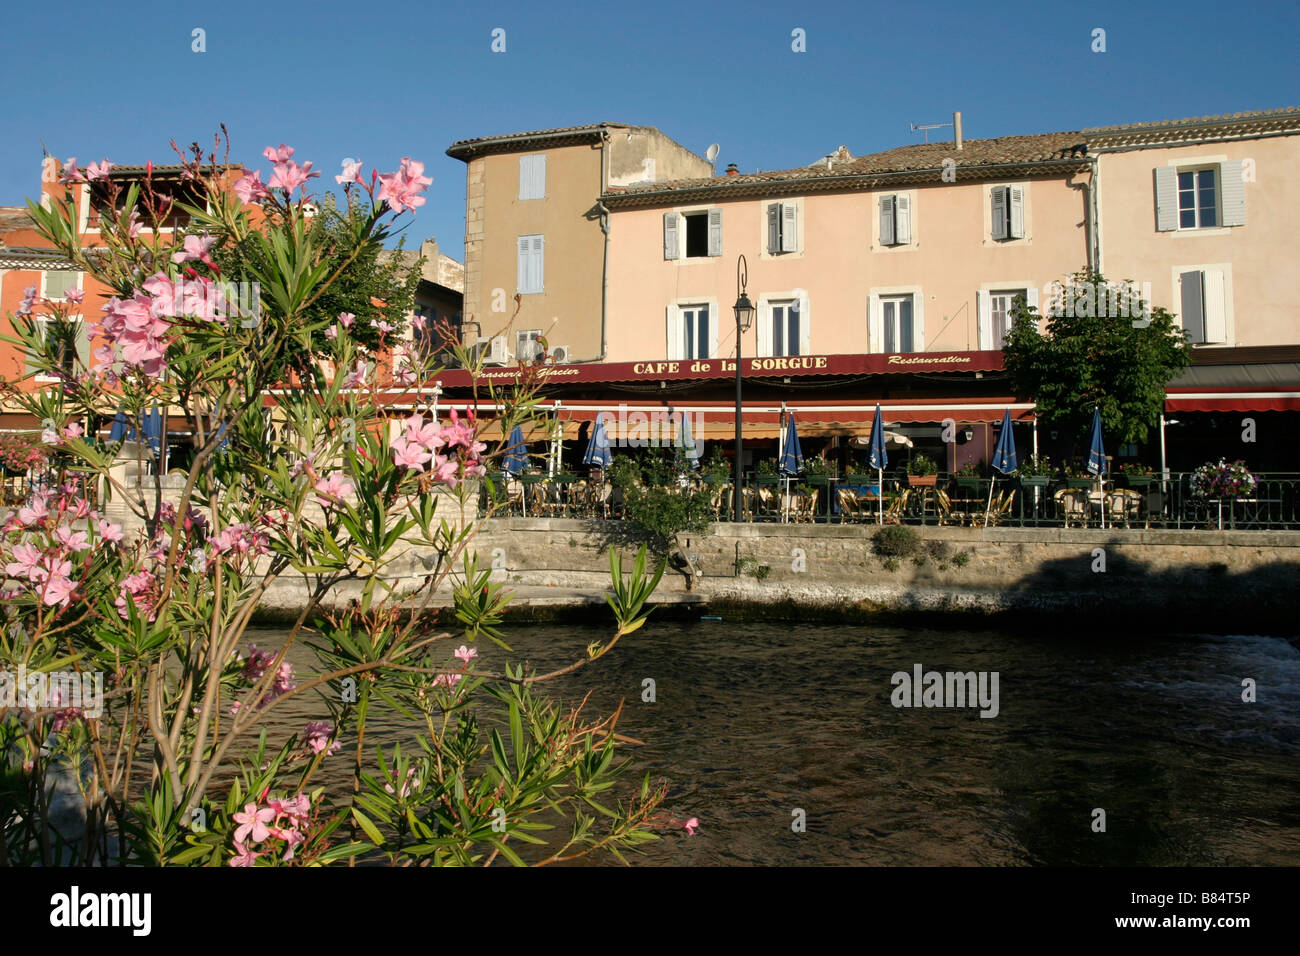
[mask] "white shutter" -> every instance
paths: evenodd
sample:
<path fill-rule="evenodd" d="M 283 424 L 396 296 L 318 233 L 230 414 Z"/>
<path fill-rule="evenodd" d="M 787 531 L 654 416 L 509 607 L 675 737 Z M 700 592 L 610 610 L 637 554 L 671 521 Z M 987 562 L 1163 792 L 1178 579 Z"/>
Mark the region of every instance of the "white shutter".
<path fill-rule="evenodd" d="M 900 194 L 895 197 L 895 221 L 894 230 L 896 243 L 900 245 L 911 243 L 910 214 L 910 196 Z"/>
<path fill-rule="evenodd" d="M 680 247 L 679 236 L 679 214 L 675 212 L 664 213 L 664 259 L 671 260 L 679 258 Z"/>
<path fill-rule="evenodd" d="M 977 344 L 978 350 L 985 351 L 992 350 L 991 319 L 991 306 L 990 293 L 986 291 L 977 291 Z"/>
<path fill-rule="evenodd" d="M 894 215 L 894 196 L 890 195 L 881 197 L 879 201 L 880 241 L 882 245 L 889 246 L 894 244 L 895 240 Z"/>
<path fill-rule="evenodd" d="M 1221 225 L 1226 226 L 1238 226 L 1246 224 L 1245 193 L 1241 161 L 1229 161 L 1220 164 L 1219 173 L 1221 182 L 1220 191 L 1222 206 L 1222 214 Z"/>
<path fill-rule="evenodd" d="M 1010 213 L 1010 219 L 1009 238 L 1017 239 L 1024 238 L 1024 186 L 1010 186 L 1008 190 Z"/>
<path fill-rule="evenodd" d="M 782 224 L 781 229 L 781 252 L 796 252 L 798 248 L 797 241 L 797 204 L 793 202 L 781 203 Z"/>
<path fill-rule="evenodd" d="M 781 252 L 780 227 L 781 203 L 770 203 L 767 208 L 768 244 L 768 254 L 775 254 Z"/>
<path fill-rule="evenodd" d="M 530 237 L 519 237 L 517 241 L 517 292 L 522 293 L 529 292 L 529 268 L 531 257 Z"/>
<path fill-rule="evenodd" d="M 1039 289 L 1035 287 L 1031 287 L 1026 290 L 1026 302 L 1028 307 L 1037 312 L 1039 305 Z M 1041 332 L 1041 316 L 1037 322 L 1038 327 Z"/>
<path fill-rule="evenodd" d="M 1227 342 L 1225 285 L 1223 271 L 1216 269 L 1207 269 L 1204 273 L 1204 299 L 1205 343 L 1223 343 Z"/>
<path fill-rule="evenodd" d="M 682 333 L 682 320 L 679 308 L 675 306 L 668 306 L 667 311 L 666 333 L 667 343 L 667 360 L 680 360 L 683 354 Z"/>
<path fill-rule="evenodd" d="M 1154 174 L 1156 205 L 1156 231 L 1172 231 L 1178 229 L 1178 197 L 1176 168 L 1167 166 L 1154 168 Z"/>
<path fill-rule="evenodd" d="M 530 260 L 530 291 L 541 294 L 544 290 L 544 235 L 532 236 L 532 246 Z"/>
<path fill-rule="evenodd" d="M 91 341 L 87 325 L 84 321 L 75 321 L 75 327 L 76 335 L 75 344 L 77 356 L 81 364 L 88 368 L 91 363 Z"/>
<path fill-rule="evenodd" d="M 759 310 L 759 317 L 757 333 L 757 345 L 756 354 L 760 357 L 768 357 L 772 355 L 772 334 L 775 321 L 774 313 L 775 309 L 773 303 L 767 302 L 762 304 Z"/>
<path fill-rule="evenodd" d="M 997 240 L 1003 240 L 1007 238 L 1007 186 L 996 186 L 991 189 L 992 217 L 992 239 Z"/>
<path fill-rule="evenodd" d="M 718 357 L 718 343 L 719 323 L 720 317 L 717 313 L 716 309 L 710 306 L 708 312 L 709 351 L 707 358 L 713 359 Z"/>
<path fill-rule="evenodd" d="M 869 294 L 868 332 L 868 351 L 874 353 L 880 353 L 884 351 L 884 341 L 881 300 L 879 295 Z"/>
<path fill-rule="evenodd" d="M 812 355 L 811 344 L 809 299 L 805 296 L 798 299 L 799 317 L 799 355 Z"/>
<path fill-rule="evenodd" d="M 711 209 L 708 213 L 708 256 L 722 256 L 722 209 Z"/>

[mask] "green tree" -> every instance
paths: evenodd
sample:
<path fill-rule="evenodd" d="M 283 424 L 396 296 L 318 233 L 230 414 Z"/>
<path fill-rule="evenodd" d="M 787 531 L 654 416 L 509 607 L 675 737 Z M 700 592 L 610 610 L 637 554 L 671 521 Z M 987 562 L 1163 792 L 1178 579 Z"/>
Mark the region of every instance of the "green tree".
<path fill-rule="evenodd" d="M 1101 273 L 1078 271 L 1048 305 L 1045 317 L 1019 297 L 1003 350 L 1004 362 L 1017 394 L 1034 400 L 1041 415 L 1082 440 L 1090 427 L 1094 407 L 1099 408 L 1107 435 L 1120 442 L 1144 442 L 1163 410 L 1167 383 L 1191 361 L 1185 332 L 1175 323 L 1175 316 L 1162 308 L 1153 308 L 1135 291 L 1127 298 L 1107 295 L 1110 285 Z M 1071 308 L 1065 309 L 1066 296 Z"/>

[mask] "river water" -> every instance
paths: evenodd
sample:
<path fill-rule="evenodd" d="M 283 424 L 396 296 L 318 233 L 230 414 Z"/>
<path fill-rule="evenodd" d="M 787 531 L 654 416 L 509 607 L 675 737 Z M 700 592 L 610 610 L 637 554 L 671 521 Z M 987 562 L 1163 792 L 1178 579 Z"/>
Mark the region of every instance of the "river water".
<path fill-rule="evenodd" d="M 592 690 L 588 714 L 607 714 L 626 699 L 618 730 L 646 744 L 624 751 L 633 758 L 629 787 L 647 773 L 670 784 L 668 808 L 675 819 L 699 818 L 694 837 L 676 830 L 631 859 L 634 864 L 1081 865 L 1300 865 L 1300 652 L 1288 641 L 1272 637 L 1130 634 L 1096 638 L 878 626 L 652 620 L 600 661 L 547 686 L 551 695 L 573 700 Z M 977 707 L 894 707 L 892 675 L 922 670 L 998 673 L 998 715 L 983 719 Z M 608 630 L 585 626 L 519 625 L 506 632 L 517 658 L 546 669 L 581 657 L 588 642 L 608 639 Z M 381 742 L 419 732 L 387 717 L 370 728 Z M 326 713 L 303 701 L 277 720 L 285 729 Z M 485 641 L 476 664 L 499 672 L 507 652 Z M 345 754 L 328 758 L 325 783 L 351 781 Z M 253 630 L 249 638 L 263 648 L 278 647 L 284 632 Z M 290 657 L 300 674 L 314 667 L 310 653 L 295 647 Z M 1242 702 L 1245 678 L 1256 681 L 1256 702 Z M 641 701 L 646 677 L 654 680 L 655 702 Z M 798 810 L 806 821 L 806 832 L 793 832 Z"/>

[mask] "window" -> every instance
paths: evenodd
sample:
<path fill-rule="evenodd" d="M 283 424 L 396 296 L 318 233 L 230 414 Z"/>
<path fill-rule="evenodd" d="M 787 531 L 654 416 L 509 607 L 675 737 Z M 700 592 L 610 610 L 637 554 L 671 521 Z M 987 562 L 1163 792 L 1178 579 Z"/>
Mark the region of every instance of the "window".
<path fill-rule="evenodd" d="M 911 204 L 909 195 L 896 194 L 879 197 L 880 243 L 886 246 L 910 244 L 911 240 Z"/>
<path fill-rule="evenodd" d="M 882 299 L 882 315 L 884 342 L 884 352 L 889 353 L 914 351 L 913 299 L 909 296 L 888 297 Z"/>
<path fill-rule="evenodd" d="M 1217 227 L 1218 223 L 1217 211 L 1218 205 L 1214 169 L 1202 169 L 1193 171 L 1179 171 L 1177 177 L 1179 213 L 1179 228 L 1204 228 Z"/>
<path fill-rule="evenodd" d="M 1156 167 L 1154 171 L 1156 195 L 1156 231 L 1187 231 L 1216 229 L 1220 227 L 1245 225 L 1245 189 L 1243 177 L 1243 163 L 1239 161 L 1222 161 L 1192 165 Z"/>
<path fill-rule="evenodd" d="M 758 327 L 757 353 L 759 357 L 774 357 L 804 355 L 810 353 L 808 311 L 806 298 L 791 298 L 760 300 L 760 319 Z"/>
<path fill-rule="evenodd" d="M 77 318 L 63 321 L 46 317 L 36 317 L 36 327 L 44 341 L 49 341 L 51 336 L 55 337 L 55 353 L 56 367 L 69 376 L 75 376 L 78 361 L 84 367 L 88 366 L 91 358 L 89 334 L 83 321 Z M 39 374 L 36 379 L 43 381 L 57 380 L 58 376 Z M 33 371 L 29 365 L 28 371 Z"/>
<path fill-rule="evenodd" d="M 1227 303 L 1225 288 L 1224 272 L 1219 268 L 1181 272 L 1179 276 L 1182 326 L 1188 334 L 1188 340 L 1193 344 L 1219 344 L 1227 341 Z"/>
<path fill-rule="evenodd" d="M 519 162 L 519 201 L 545 199 L 546 154 L 536 155 L 521 156 Z"/>
<path fill-rule="evenodd" d="M 668 307 L 668 359 L 677 361 L 713 358 L 717 350 L 717 304 L 713 300 L 692 302 L 688 300 Z"/>
<path fill-rule="evenodd" d="M 72 271 L 49 271 L 44 273 L 44 297 L 51 300 L 63 300 L 68 289 L 78 286 L 80 273 Z"/>
<path fill-rule="evenodd" d="M 978 346 L 980 350 L 1000 350 L 1004 347 L 1006 334 L 1012 325 L 1012 320 L 1017 298 L 1024 297 L 1029 305 L 1037 307 L 1037 289 L 1025 288 L 1017 288 L 991 291 L 981 291 L 977 293 Z"/>
<path fill-rule="evenodd" d="M 1024 238 L 1024 186 L 995 186 L 990 190 L 992 215 L 991 222 L 993 239 L 999 241 Z"/>
<path fill-rule="evenodd" d="M 664 215 L 664 258 L 670 260 L 685 258 L 704 258 L 722 255 L 722 209 L 709 209 L 683 213 L 669 212 Z"/>
<path fill-rule="evenodd" d="M 544 236 L 540 235 L 518 237 L 518 244 L 517 291 L 521 294 L 543 293 L 544 289 Z"/>
<path fill-rule="evenodd" d="M 767 252 L 773 255 L 798 251 L 798 205 L 794 202 L 782 202 L 778 203 L 770 203 L 767 208 Z"/>
<path fill-rule="evenodd" d="M 540 358 L 543 351 L 542 342 L 542 330 L 522 330 L 516 333 L 516 345 L 515 354 L 517 362 L 535 362 Z"/>

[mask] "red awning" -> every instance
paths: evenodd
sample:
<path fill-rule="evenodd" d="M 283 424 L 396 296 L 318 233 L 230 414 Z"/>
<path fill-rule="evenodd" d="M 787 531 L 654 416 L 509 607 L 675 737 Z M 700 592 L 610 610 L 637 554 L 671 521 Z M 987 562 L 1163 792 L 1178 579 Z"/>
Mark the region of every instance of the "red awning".
<path fill-rule="evenodd" d="M 1166 395 L 1165 412 L 1228 412 L 1300 411 L 1300 391 L 1238 391 L 1200 391 L 1178 392 L 1171 391 Z"/>

